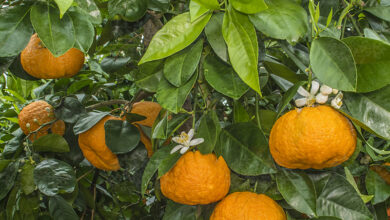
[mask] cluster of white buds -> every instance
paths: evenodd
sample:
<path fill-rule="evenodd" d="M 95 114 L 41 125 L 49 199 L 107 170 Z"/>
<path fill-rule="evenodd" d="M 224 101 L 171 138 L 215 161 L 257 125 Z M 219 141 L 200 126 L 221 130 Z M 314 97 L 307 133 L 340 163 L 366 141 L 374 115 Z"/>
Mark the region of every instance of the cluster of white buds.
<path fill-rule="evenodd" d="M 331 102 L 332 107 L 338 109 L 342 106 L 342 102 L 343 94 L 336 89 L 334 89 L 326 85 L 322 85 L 320 88 L 320 84 L 316 81 L 312 81 L 310 92 L 309 92 L 301 86 L 297 91 L 299 95 L 303 96 L 303 98 L 300 98 L 294 101 L 297 107 L 312 106 L 316 103 L 321 104 L 325 104 L 328 100 L 330 95 L 335 95 L 337 96 L 333 98 Z M 319 93 L 317 92 L 320 91 Z"/>

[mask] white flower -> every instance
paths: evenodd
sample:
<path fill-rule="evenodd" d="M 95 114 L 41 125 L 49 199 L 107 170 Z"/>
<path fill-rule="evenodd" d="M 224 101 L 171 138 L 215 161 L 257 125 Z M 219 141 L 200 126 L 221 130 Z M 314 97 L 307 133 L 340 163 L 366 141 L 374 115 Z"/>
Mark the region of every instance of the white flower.
<path fill-rule="evenodd" d="M 171 139 L 175 142 L 179 144 L 172 149 L 170 153 L 172 154 L 179 150 L 180 148 L 180 153 L 183 154 L 192 146 L 194 146 L 204 142 L 204 140 L 203 138 L 199 138 L 192 140 L 191 139 L 193 138 L 194 134 L 194 129 L 191 129 L 188 133 L 188 134 L 184 132 L 181 133 L 180 136 L 174 137 Z"/>
<path fill-rule="evenodd" d="M 343 103 L 342 101 L 343 97 L 343 95 L 341 91 L 331 102 L 331 106 L 337 109 L 340 109 Z"/>
<path fill-rule="evenodd" d="M 330 87 L 326 85 L 322 85 L 320 89 L 321 94 L 328 96 L 329 95 L 333 92 L 333 89 Z"/>
<path fill-rule="evenodd" d="M 332 93 L 336 95 L 339 91 L 340 90 L 334 89 L 332 89 Z"/>
<path fill-rule="evenodd" d="M 324 104 L 326 103 L 328 99 L 328 95 L 324 95 L 323 93 L 319 93 L 316 97 L 316 102 L 320 104 Z"/>
<path fill-rule="evenodd" d="M 304 96 L 304 98 L 297 99 L 294 103 L 298 106 L 296 107 L 302 107 L 306 105 L 309 106 L 313 105 L 316 101 L 316 93 L 318 92 L 319 88 L 319 83 L 315 81 L 312 81 L 312 83 L 310 93 L 301 86 L 298 90 L 297 92 L 302 96 Z"/>

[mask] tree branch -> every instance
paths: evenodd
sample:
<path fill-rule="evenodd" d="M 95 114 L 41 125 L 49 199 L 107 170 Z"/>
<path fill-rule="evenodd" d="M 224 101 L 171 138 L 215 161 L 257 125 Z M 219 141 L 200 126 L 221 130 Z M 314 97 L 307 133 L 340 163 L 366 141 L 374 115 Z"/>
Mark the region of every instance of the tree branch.
<path fill-rule="evenodd" d="M 130 101 L 126 100 L 107 100 L 109 101 L 105 101 L 95 104 L 91 105 L 87 107 L 86 108 L 87 111 L 93 110 L 101 107 L 113 105 L 126 105 L 130 103 Z"/>

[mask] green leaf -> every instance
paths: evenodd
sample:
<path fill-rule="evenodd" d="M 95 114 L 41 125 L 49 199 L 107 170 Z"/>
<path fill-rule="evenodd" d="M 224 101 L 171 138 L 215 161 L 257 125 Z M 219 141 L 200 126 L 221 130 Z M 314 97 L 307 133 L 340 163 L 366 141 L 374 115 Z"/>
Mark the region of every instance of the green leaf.
<path fill-rule="evenodd" d="M 126 121 L 116 120 L 109 120 L 104 123 L 105 132 L 105 136 L 106 144 L 109 148 L 114 154 L 120 154 L 127 153 L 131 151 L 136 148 L 140 140 L 140 134 L 136 126 L 133 125 Z"/>
<path fill-rule="evenodd" d="M 63 55 L 67 51 L 72 48 L 75 42 L 75 37 L 74 28 L 70 16 L 66 14 L 61 20 L 58 10 L 48 5 L 37 4 L 32 7 L 30 15 L 31 22 L 40 39 L 46 48 L 56 57 Z"/>
<path fill-rule="evenodd" d="M 218 13 L 213 15 L 208 23 L 205 28 L 205 33 L 207 37 L 207 39 L 213 50 L 217 55 L 217 56 L 225 62 L 228 62 L 229 59 L 227 46 L 224 40 L 222 32 L 222 28 L 224 13 Z"/>
<path fill-rule="evenodd" d="M 224 158 L 230 168 L 239 174 L 249 176 L 253 176 L 272 173 L 276 172 L 272 159 L 269 152 L 268 142 L 263 134 L 257 126 L 250 122 L 245 123 L 240 123 L 231 125 L 223 129 L 220 134 L 215 149 L 216 153 Z"/>
<path fill-rule="evenodd" d="M 169 200 L 166 207 L 164 215 L 162 220 L 196 220 L 196 213 L 197 209 L 196 206 L 192 206 L 180 204 L 174 202 L 170 200 Z"/>
<path fill-rule="evenodd" d="M 101 13 L 98 7 L 95 2 L 96 1 L 89 0 L 91 1 L 79 0 L 73 0 L 77 3 L 78 7 L 82 9 L 88 17 L 90 21 L 94 24 L 98 24 L 102 23 L 102 18 Z"/>
<path fill-rule="evenodd" d="M 12 162 L 8 164 L 7 168 L 6 168 L 1 172 L 0 173 L 0 200 L 7 196 L 8 193 L 14 185 L 16 176 L 17 176 L 17 172 L 19 167 L 19 162 Z"/>
<path fill-rule="evenodd" d="M 125 116 L 126 120 L 129 124 L 130 123 L 141 121 L 146 119 L 148 117 L 145 117 L 145 116 L 134 113 L 127 113 L 126 111 Z"/>
<path fill-rule="evenodd" d="M 90 86 L 92 84 L 92 80 L 87 78 L 88 79 L 77 80 L 79 81 L 74 81 L 67 89 L 67 93 L 68 95 L 73 94 L 79 91 L 85 87 Z"/>
<path fill-rule="evenodd" d="M 327 37 L 322 37 L 324 38 L 319 38 L 313 41 L 310 53 L 310 58 L 311 66 L 315 75 L 319 78 L 319 80 L 330 87 L 345 91 L 356 91 L 359 86 L 359 77 L 357 77 L 357 71 L 353 57 L 351 51 L 345 43 L 336 39 Z"/>
<path fill-rule="evenodd" d="M 361 194 L 361 193 L 357 185 L 353 176 L 348 168 L 349 167 L 344 167 L 346 178 L 348 182 L 352 185 L 363 201 L 365 203 L 367 203 L 375 196 L 371 195 L 367 195 Z"/>
<path fill-rule="evenodd" d="M 6 207 L 7 218 L 1 218 L 4 219 L 12 220 L 33 219 L 38 219 L 39 211 L 40 211 L 39 206 L 40 200 L 39 202 L 39 197 L 36 195 L 24 195 L 17 185 L 15 186 L 10 193 L 8 199 Z"/>
<path fill-rule="evenodd" d="M 12 162 L 12 160 L 0 159 L 0 172 L 1 172 L 6 168 L 7 168 L 10 162 Z"/>
<path fill-rule="evenodd" d="M 70 124 L 76 123 L 79 118 L 81 114 L 85 113 L 85 109 L 83 105 L 79 102 L 77 98 L 71 97 L 65 97 L 65 98 L 61 100 L 61 102 L 59 106 L 55 108 L 55 114 L 56 118 L 60 119 L 67 123 L 72 123 Z"/>
<path fill-rule="evenodd" d="M 190 1 L 190 7 L 189 5 L 190 12 L 191 22 L 195 21 L 197 19 L 207 12 L 209 11 L 209 9 L 200 4 L 195 1 L 191 0 L 193 1 Z"/>
<path fill-rule="evenodd" d="M 34 166 L 28 161 L 23 165 L 22 170 L 20 174 L 20 186 L 22 190 L 25 195 L 28 195 L 35 191 L 36 186 L 34 183 L 33 178 Z"/>
<path fill-rule="evenodd" d="M 257 30 L 273 38 L 285 40 L 289 41 L 290 43 L 294 43 L 298 42 L 299 38 L 305 36 L 308 31 L 308 23 L 307 14 L 304 8 L 303 9 L 300 5 L 288 0 L 267 0 L 268 9 L 255 14 L 249 16 L 250 19 L 255 26 Z"/>
<path fill-rule="evenodd" d="M 33 32 L 33 29 L 31 25 L 30 20 L 28 15 L 30 11 L 30 5 L 21 5 L 17 7 L 2 8 L 0 11 L 0 57 L 8 57 L 17 55 L 25 48 L 28 43 Z"/>
<path fill-rule="evenodd" d="M 372 14 L 377 17 L 389 22 L 390 22 L 390 6 L 387 6 L 380 5 L 376 6 L 370 7 L 365 7 L 364 10 Z"/>
<path fill-rule="evenodd" d="M 56 134 L 52 133 L 54 134 L 49 134 L 41 137 L 39 138 L 33 142 L 33 147 L 34 151 L 39 152 L 56 152 L 60 153 L 69 152 L 70 150 L 69 146 L 67 142 L 61 135 Z"/>
<path fill-rule="evenodd" d="M 162 60 L 158 60 L 146 63 L 139 66 L 139 72 L 137 72 L 135 76 L 134 75 L 136 85 L 144 90 L 148 92 L 156 92 L 158 88 L 158 86 L 163 76 L 163 64 Z"/>
<path fill-rule="evenodd" d="M 364 203 L 353 187 L 344 177 L 338 174 L 332 174 L 326 181 L 322 191 L 318 192 L 317 205 L 317 216 L 330 216 L 337 217 L 341 219 L 368 220 L 373 219 L 372 215 L 365 205 Z"/>
<path fill-rule="evenodd" d="M 346 43 L 351 50 L 356 64 L 358 77 L 357 78 L 357 92 L 368 92 L 376 90 L 382 88 L 390 83 L 390 75 L 387 73 L 390 68 L 390 44 L 385 43 L 385 42 L 367 38 L 359 37 L 350 37 L 343 39 L 343 42 Z"/>
<path fill-rule="evenodd" d="M 348 109 L 353 121 L 358 123 L 358 125 L 368 131 L 378 135 L 385 139 L 390 140 L 390 86 L 387 86 L 379 90 L 373 92 L 361 94 L 349 93 L 344 93 L 344 102 Z"/>
<path fill-rule="evenodd" d="M 190 1 L 194 1 L 196 2 L 204 7 L 205 7 L 209 9 L 218 9 L 220 8 L 218 0 L 192 0 Z"/>
<path fill-rule="evenodd" d="M 248 91 L 248 87 L 239 77 L 233 69 L 228 65 L 224 63 L 219 60 L 214 56 L 210 55 L 207 56 L 203 66 L 204 68 L 204 76 L 207 81 L 214 89 L 223 94 L 234 99 L 238 99 Z"/>
<path fill-rule="evenodd" d="M 283 96 L 281 101 L 280 102 L 278 106 L 278 111 L 276 117 L 277 118 L 279 118 L 282 113 L 293 98 L 297 93 L 298 89 L 305 84 L 307 83 L 303 81 L 300 81 L 296 83 L 290 88 L 289 88 Z"/>
<path fill-rule="evenodd" d="M 119 201 L 128 203 L 130 206 L 130 204 L 134 204 L 138 202 L 140 198 L 136 187 L 133 182 L 127 181 L 123 181 L 113 186 L 113 192 L 115 193 L 116 197 Z"/>
<path fill-rule="evenodd" d="M 72 167 L 68 164 L 62 161 L 55 159 L 46 159 L 37 165 L 34 170 L 34 182 L 42 193 L 48 196 L 53 196 L 59 193 L 70 193 L 74 190 L 76 182 L 76 178 L 75 173 Z"/>
<path fill-rule="evenodd" d="M 90 20 L 86 17 L 84 12 L 79 8 L 75 8 L 75 10 L 70 12 L 69 14 L 72 19 L 73 24 L 75 32 L 75 43 L 74 47 L 85 53 L 87 53 L 93 42 L 95 36 L 94 27 Z"/>
<path fill-rule="evenodd" d="M 164 78 L 161 81 L 158 87 L 157 93 L 156 94 L 158 103 L 164 108 L 172 112 L 177 113 L 180 111 L 187 97 L 195 83 L 198 75 L 197 73 L 192 76 L 192 77 L 187 83 L 180 87 L 176 87 L 172 85 Z"/>
<path fill-rule="evenodd" d="M 262 129 L 265 134 L 269 134 L 274 124 L 274 123 L 277 118 L 277 113 L 271 110 L 269 110 L 261 109 L 259 112 L 260 116 L 260 120 L 261 126 Z"/>
<path fill-rule="evenodd" d="M 186 114 L 180 114 L 176 115 L 170 120 L 168 120 L 168 114 L 165 114 L 164 118 L 158 122 L 154 128 L 152 136 L 153 139 L 166 139 L 174 134 L 174 132 L 190 118 L 190 115 Z"/>
<path fill-rule="evenodd" d="M 62 197 L 57 195 L 57 196 L 50 197 L 49 204 L 49 209 L 50 215 L 53 219 L 60 220 L 78 220 L 79 218 L 78 216 L 70 204 Z"/>
<path fill-rule="evenodd" d="M 54 0 L 56 3 L 60 11 L 60 18 L 64 17 L 63 16 L 70 7 L 72 5 L 73 1 L 74 0 Z"/>
<path fill-rule="evenodd" d="M 233 119 L 234 123 L 247 122 L 249 122 L 251 119 L 248 113 L 245 108 L 239 101 L 235 100 L 234 102 L 233 111 Z"/>
<path fill-rule="evenodd" d="M 261 95 L 258 72 L 258 44 L 257 39 L 256 32 L 253 26 L 249 21 L 248 17 L 236 11 L 230 7 L 227 12 L 225 12 L 222 29 L 224 39 L 227 44 L 230 61 L 232 64 L 233 68 L 244 82 L 248 85 L 254 90 Z"/>
<path fill-rule="evenodd" d="M 231 0 L 231 3 L 232 5 L 236 10 L 246 14 L 254 14 L 265 10 L 269 8 L 268 7 L 264 0 Z"/>
<path fill-rule="evenodd" d="M 292 83 L 297 83 L 300 81 L 306 80 L 305 78 L 300 75 L 297 74 L 283 64 L 276 62 L 272 61 L 264 61 L 264 66 L 267 70 L 268 72 L 278 76 Z"/>
<path fill-rule="evenodd" d="M 90 112 L 82 114 L 79 119 L 76 123 L 73 129 L 73 130 L 76 136 L 77 135 L 86 131 L 93 127 L 94 125 L 98 123 L 101 119 L 110 114 L 109 112 L 105 112 L 93 111 L 94 112 Z"/>
<path fill-rule="evenodd" d="M 191 77 L 194 73 L 197 68 L 202 53 L 203 45 L 203 40 L 198 40 L 195 44 L 177 53 L 172 56 L 167 58 L 164 65 L 164 73 L 165 79 L 169 81 L 173 86 L 179 87 L 185 84 Z"/>
<path fill-rule="evenodd" d="M 149 0 L 148 3 L 148 9 L 155 11 L 160 11 L 165 12 L 169 10 L 170 4 L 170 0 Z"/>
<path fill-rule="evenodd" d="M 276 176 L 277 187 L 285 200 L 291 206 L 298 211 L 310 216 L 316 216 L 316 194 L 314 185 L 310 178 L 302 171 L 291 171 L 286 169 L 282 169 Z"/>
<path fill-rule="evenodd" d="M 173 167 L 180 158 L 183 155 L 178 151 L 172 154 L 170 154 L 163 160 L 162 160 L 158 168 L 158 176 L 156 177 L 160 178 L 166 173 L 173 168 Z M 172 149 L 171 147 L 170 149 Z"/>
<path fill-rule="evenodd" d="M 138 20 L 144 16 L 146 12 L 147 8 L 147 5 L 148 1 L 146 0 L 112 0 L 108 2 L 108 11 L 110 15 L 111 18 L 115 16 L 116 15 L 121 15 L 121 17 L 125 20 L 130 22 L 134 22 Z"/>
<path fill-rule="evenodd" d="M 141 193 L 142 197 L 144 195 L 149 183 L 151 179 L 154 175 L 158 169 L 158 168 L 163 160 L 170 155 L 170 152 L 172 148 L 168 147 L 164 147 L 159 149 L 152 155 L 144 171 L 142 176 Z"/>
<path fill-rule="evenodd" d="M 209 20 L 211 16 L 211 13 L 206 14 L 195 21 L 191 23 L 190 15 L 188 12 L 179 15 L 173 18 L 160 29 L 154 36 L 146 52 L 142 58 L 139 63 L 140 64 L 150 61 L 161 59 L 169 56 L 183 49 L 192 43 L 201 33 Z"/>
<path fill-rule="evenodd" d="M 368 168 L 368 172 L 365 179 L 366 187 L 368 193 L 374 195 L 372 202 L 374 205 L 382 202 L 386 200 L 390 197 L 390 185 L 389 185 L 375 172 Z"/>
<path fill-rule="evenodd" d="M 195 135 L 196 138 L 203 138 L 204 142 L 198 145 L 197 148 L 202 154 L 207 154 L 212 153 L 216 144 L 221 128 L 218 117 L 215 111 L 210 111 L 202 116 L 200 120 L 200 123 L 197 129 L 197 131 Z"/>

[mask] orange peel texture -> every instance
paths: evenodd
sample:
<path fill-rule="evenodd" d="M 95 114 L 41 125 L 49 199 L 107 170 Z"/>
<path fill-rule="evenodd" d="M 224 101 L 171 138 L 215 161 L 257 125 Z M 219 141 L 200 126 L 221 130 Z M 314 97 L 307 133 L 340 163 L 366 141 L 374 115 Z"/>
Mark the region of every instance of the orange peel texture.
<path fill-rule="evenodd" d="M 269 142 L 270 151 L 275 161 L 281 166 L 292 169 L 306 169 L 310 168 L 319 169 L 327 168 L 336 166 L 349 159 L 355 150 L 356 146 L 356 132 L 349 120 L 340 113 L 329 106 L 322 105 L 315 107 L 305 107 L 301 109 L 297 109 L 290 111 L 278 119 L 271 130 Z"/>
<path fill-rule="evenodd" d="M 225 161 L 221 155 L 218 159 L 214 154 L 209 154 L 203 155 L 198 151 L 193 152 L 189 151 L 182 156 L 171 170 L 162 176 L 160 180 L 161 190 L 164 196 L 178 203 L 190 205 L 207 204 L 215 202 L 220 200 L 228 193 L 230 185 L 230 171 Z"/>

